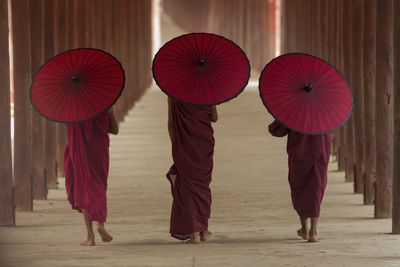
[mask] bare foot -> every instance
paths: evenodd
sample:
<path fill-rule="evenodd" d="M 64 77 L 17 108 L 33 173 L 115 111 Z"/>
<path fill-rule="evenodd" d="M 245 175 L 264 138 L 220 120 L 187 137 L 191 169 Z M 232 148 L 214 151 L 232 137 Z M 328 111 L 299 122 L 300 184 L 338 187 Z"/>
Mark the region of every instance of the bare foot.
<path fill-rule="evenodd" d="M 210 237 L 211 239 L 212 233 L 207 230 L 200 232 L 200 237 L 201 241 L 207 241 Z"/>
<path fill-rule="evenodd" d="M 81 246 L 95 246 L 95 244 L 94 239 L 88 239 L 80 243 Z"/>
<path fill-rule="evenodd" d="M 103 242 L 110 242 L 113 238 L 106 230 L 104 227 L 98 227 L 97 230 L 99 233 Z"/>
<path fill-rule="evenodd" d="M 311 233 L 308 239 L 308 242 L 320 242 L 320 241 L 317 236 L 318 235 L 311 235 Z"/>
<path fill-rule="evenodd" d="M 299 236 L 304 240 L 308 240 L 309 238 L 308 234 L 308 230 L 306 229 L 301 228 L 298 230 L 297 231 L 298 236 Z"/>
<path fill-rule="evenodd" d="M 200 237 L 199 232 L 194 232 L 196 233 L 191 233 L 190 235 L 190 239 L 184 243 L 188 244 L 199 244 L 200 242 Z"/>

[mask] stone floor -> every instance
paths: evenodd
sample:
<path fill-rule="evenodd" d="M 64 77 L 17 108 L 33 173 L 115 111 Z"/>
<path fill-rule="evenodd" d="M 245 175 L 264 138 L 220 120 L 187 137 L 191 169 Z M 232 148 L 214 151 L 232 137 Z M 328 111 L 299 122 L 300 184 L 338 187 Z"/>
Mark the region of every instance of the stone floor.
<path fill-rule="evenodd" d="M 151 89 L 129 114 L 121 125 L 119 135 L 111 137 L 111 160 L 108 195 L 108 217 L 107 226 L 115 239 L 109 244 L 102 243 L 97 237 L 97 247 L 80 247 L 79 243 L 86 237 L 82 216 L 69 208 L 61 178 L 59 190 L 51 190 L 47 201 L 34 201 L 35 212 L 17 212 L 17 227 L 0 227 L 0 266 L 230 266 L 400 266 L 400 237 L 388 234 L 391 230 L 391 220 L 373 220 L 373 206 L 362 206 L 362 196 L 352 194 L 352 184 L 344 182 L 344 173 L 335 171 L 336 165 L 332 162 L 328 176 L 328 184 L 322 208 L 319 231 L 320 243 L 305 243 L 295 235 L 299 225 L 296 213 L 292 210 L 287 179 L 287 156 L 285 150 L 286 139 L 273 138 L 267 132 L 267 125 L 272 120 L 263 106 L 255 89 L 249 88 L 237 98 L 218 107 L 220 115 L 219 121 L 214 125 L 216 142 L 212 188 L 213 195 L 212 214 L 209 224 L 214 236 L 210 241 L 199 245 L 187 245 L 171 238 L 168 233 L 171 202 L 170 189 L 165 174 L 171 163 L 170 143 L 167 132 L 167 97 L 158 89 Z"/>

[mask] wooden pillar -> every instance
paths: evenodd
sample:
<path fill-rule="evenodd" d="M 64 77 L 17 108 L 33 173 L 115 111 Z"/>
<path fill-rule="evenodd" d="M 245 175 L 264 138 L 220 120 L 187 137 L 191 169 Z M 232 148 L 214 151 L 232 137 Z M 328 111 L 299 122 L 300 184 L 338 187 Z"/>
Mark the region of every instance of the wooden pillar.
<path fill-rule="evenodd" d="M 52 189 L 56 188 L 57 184 L 56 167 L 57 163 L 56 158 L 56 147 L 57 141 L 56 137 L 57 127 L 57 123 L 49 120 L 45 120 L 45 162 L 46 178 L 47 188 Z M 44 31 L 44 57 L 45 61 L 49 60 L 50 58 L 54 56 L 54 11 L 53 0 L 44 0 L 44 25 L 43 23 Z"/>
<path fill-rule="evenodd" d="M 394 154 L 393 162 L 400 163 L 400 75 L 394 75 L 394 142 L 393 144 Z M 393 197 L 392 224 L 392 233 L 396 234 L 400 234 L 400 164 L 395 164 L 394 163 L 393 178 L 393 189 L 392 193 Z M 393 33 L 394 37 L 394 52 L 393 69 L 394 73 L 400 73 L 400 19 L 398 15 L 400 14 L 400 1 L 393 1 L 393 19 L 394 29 Z"/>
<path fill-rule="evenodd" d="M 12 15 L 12 33 L 13 49 L 14 67 L 13 71 L 14 77 L 14 84 L 15 96 L 14 100 L 15 106 L 15 122 L 14 153 L 14 172 L 15 200 L 17 209 L 23 211 L 33 211 L 32 188 L 32 129 L 31 120 L 32 108 L 29 96 L 29 90 L 31 82 L 30 51 L 29 6 L 29 0 L 13 0 L 11 5 Z"/>
<path fill-rule="evenodd" d="M 364 129 L 365 135 L 365 167 L 364 200 L 364 204 L 373 204 L 375 194 L 373 184 L 375 180 L 376 153 L 375 126 L 375 89 L 376 61 L 376 0 L 366 0 L 364 3 L 364 21 L 369 23 L 364 23 L 363 62 L 363 71 L 364 113 L 364 121 L 365 125 Z"/>
<path fill-rule="evenodd" d="M 350 7 L 350 1 L 344 1 L 343 10 L 343 49 L 343 73 L 349 85 L 351 85 L 351 55 L 350 28 L 350 22 L 351 18 Z M 345 138 L 346 142 L 345 149 L 345 180 L 348 182 L 354 182 L 354 147 L 353 140 L 354 142 L 353 127 L 353 120 L 352 116 L 346 124 L 344 129 L 345 133 Z"/>
<path fill-rule="evenodd" d="M 351 87 L 353 91 L 354 104 L 355 106 L 353 111 L 354 133 L 355 138 L 354 141 L 355 156 L 354 183 L 354 193 L 363 193 L 364 186 L 363 183 L 363 178 L 365 166 L 365 162 L 364 143 L 365 139 L 364 128 L 364 121 L 363 117 L 364 113 L 362 79 L 362 59 L 363 43 L 362 39 L 363 33 L 363 16 L 362 12 L 363 10 L 362 6 L 363 0 L 350 0 L 351 10 L 351 42 L 351 66 L 352 70 Z"/>
<path fill-rule="evenodd" d="M 376 218 L 387 218 L 391 216 L 392 207 L 391 203 L 392 195 L 393 161 L 393 0 L 381 0 L 377 2 L 376 40 L 377 38 L 376 51 L 376 116 L 376 184 L 375 215 Z"/>
<path fill-rule="evenodd" d="M 8 14 L 8 7 L 7 0 L 0 0 L 0 57 L 2 60 L 2 64 L 0 64 L 0 123 L 0 153 L 2 157 L 0 161 L 0 226 L 9 225 L 15 225 L 14 194 L 12 176 L 12 161 L 11 142 L 10 119 L 10 72 L 9 57 Z"/>
<path fill-rule="evenodd" d="M 46 199 L 47 195 L 47 187 L 45 173 L 45 120 L 32 106 L 32 169 L 33 191 L 33 199 Z M 43 25 L 44 9 L 43 0 L 30 0 L 30 22 L 31 44 L 31 66 L 32 80 L 44 62 L 44 38 Z"/>

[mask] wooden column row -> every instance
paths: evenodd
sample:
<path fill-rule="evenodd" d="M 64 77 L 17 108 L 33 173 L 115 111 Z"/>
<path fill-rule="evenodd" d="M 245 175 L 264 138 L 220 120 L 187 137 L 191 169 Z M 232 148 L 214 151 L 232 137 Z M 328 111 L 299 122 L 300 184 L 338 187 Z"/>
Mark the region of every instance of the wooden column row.
<path fill-rule="evenodd" d="M 392 0 L 367 0 L 363 1 L 359 0 L 350 1 L 342 0 L 322 1 L 312 0 L 301 1 L 301 7 L 298 0 L 283 0 L 282 35 L 285 41 L 282 48 L 285 52 L 304 51 L 311 51 L 314 55 L 326 59 L 338 68 L 347 80 L 353 93 L 354 101 L 354 110 L 351 118 L 344 127 L 335 133 L 334 137 L 339 169 L 345 171 L 346 181 L 354 181 L 354 193 L 363 193 L 364 204 L 375 204 L 374 217 L 379 218 L 388 218 L 393 214 L 393 232 L 400 232 L 399 170 L 394 169 L 394 157 L 400 153 L 395 139 L 398 134 L 393 128 L 393 109 L 398 100 L 393 91 L 393 83 L 399 80 L 393 74 L 393 53 L 397 51 L 398 43 L 393 46 L 393 38 L 399 35 L 394 21 L 398 16 L 399 6 L 397 2 Z M 311 20 L 315 23 L 307 23 L 307 12 L 303 12 L 302 6 L 311 8 L 310 3 L 315 7 L 316 14 Z M 314 38 L 312 42 L 305 43 L 305 36 Z M 297 25 L 307 25 L 301 27 Z M 392 199 L 394 204 L 392 208 Z"/>
<path fill-rule="evenodd" d="M 48 189 L 57 188 L 57 176 L 63 176 L 63 157 L 66 140 L 66 129 L 64 124 L 52 122 L 41 117 L 30 104 L 29 90 L 32 79 L 43 63 L 62 51 L 82 47 L 92 47 L 104 50 L 118 58 L 124 67 L 127 80 L 124 93 L 115 105 L 119 122 L 151 83 L 151 1 L 141 0 L 134 1 L 98 0 L 74 0 L 70 1 L 58 0 L 0 0 L 0 55 L 3 61 L 0 67 L 1 101 L 1 134 L 0 151 L 2 158 L 0 165 L 0 225 L 15 225 L 14 208 L 14 187 L 15 189 L 15 204 L 18 210 L 29 211 L 33 210 L 33 199 L 46 199 Z M 12 171 L 12 160 L 10 130 L 10 65 L 8 61 L 8 9 L 12 15 L 11 31 L 14 63 L 13 71 L 15 102 L 14 175 Z"/>

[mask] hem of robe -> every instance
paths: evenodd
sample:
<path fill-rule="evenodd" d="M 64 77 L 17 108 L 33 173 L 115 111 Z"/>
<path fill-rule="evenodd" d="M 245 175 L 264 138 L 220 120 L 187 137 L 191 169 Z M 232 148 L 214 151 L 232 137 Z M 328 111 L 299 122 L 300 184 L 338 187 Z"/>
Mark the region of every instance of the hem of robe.
<path fill-rule="evenodd" d="M 294 208 L 299 216 L 305 218 L 315 218 L 320 216 L 320 211 L 305 211 L 298 209 Z"/>
<path fill-rule="evenodd" d="M 172 237 L 174 234 L 183 235 L 190 234 L 196 232 L 208 231 L 208 222 L 207 225 L 204 225 L 204 224 L 197 222 L 199 221 L 195 219 L 191 220 L 196 222 L 196 224 L 202 224 L 201 226 L 192 226 L 187 228 L 183 230 L 181 229 L 177 230 L 173 230 L 171 226 L 170 229 L 170 233 Z M 175 165 L 172 165 L 170 169 L 166 175 L 166 177 L 170 183 L 171 189 L 171 193 L 173 197 L 173 185 L 170 175 L 177 175 L 177 171 Z M 207 222 L 208 220 L 210 218 L 207 218 Z"/>
<path fill-rule="evenodd" d="M 82 210 L 86 210 L 88 217 L 90 221 L 101 222 L 106 222 L 106 216 L 102 215 L 95 215 L 91 214 L 90 210 L 92 210 L 89 207 L 79 206 L 74 205 L 73 202 L 74 201 L 69 200 L 70 204 L 72 208 L 72 209 L 76 210 L 80 213 L 82 213 Z"/>

